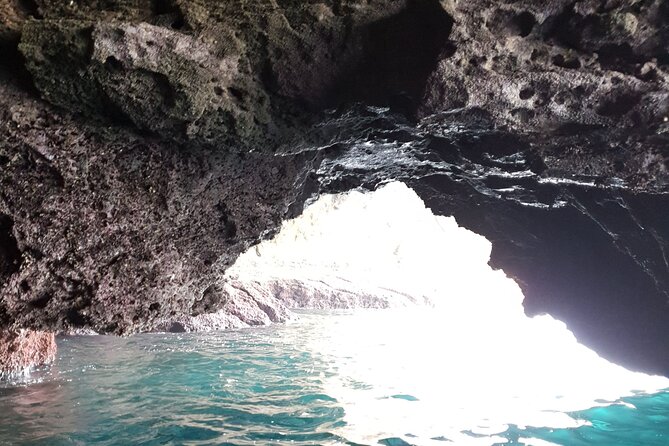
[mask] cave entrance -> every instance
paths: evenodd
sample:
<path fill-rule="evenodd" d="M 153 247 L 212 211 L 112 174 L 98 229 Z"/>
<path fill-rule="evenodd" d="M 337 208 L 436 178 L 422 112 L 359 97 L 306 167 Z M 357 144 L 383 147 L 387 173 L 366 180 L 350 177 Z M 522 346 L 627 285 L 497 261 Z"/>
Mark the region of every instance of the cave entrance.
<path fill-rule="evenodd" d="M 521 289 L 500 270 L 493 270 L 488 264 L 492 244 L 483 237 L 459 226 L 453 217 L 434 216 L 412 189 L 401 183 L 386 184 L 371 192 L 354 191 L 336 195 L 324 195 L 308 206 L 300 216 L 284 223 L 278 235 L 246 251 L 228 271 L 228 280 L 234 280 L 252 294 L 272 295 L 288 307 L 317 309 L 375 307 L 385 310 L 360 309 L 319 321 L 318 334 L 308 341 L 316 353 L 329 356 L 328 363 L 336 364 L 336 372 L 325 381 L 326 393 L 337 398 L 347 411 L 347 438 L 366 442 L 356 431 L 356 425 L 368 430 L 372 419 L 376 430 L 391 432 L 406 423 L 406 410 L 426 425 L 412 427 L 411 432 L 437 432 L 446 419 L 455 422 L 452 440 L 458 437 L 458 426 L 484 425 L 494 432 L 505 424 L 579 427 L 564 413 L 598 405 L 602 400 L 614 401 L 634 390 L 660 388 L 669 384 L 668 379 L 631 372 L 606 360 L 579 343 L 565 324 L 547 315 L 525 316 Z M 384 404 L 388 397 L 400 399 L 398 405 Z M 422 401 L 408 408 L 406 401 Z"/>
<path fill-rule="evenodd" d="M 522 296 L 514 283 L 507 280 L 502 271 L 493 271 L 487 264 L 492 246 L 486 239 L 458 226 L 453 217 L 435 217 L 414 192 L 402 183 L 391 183 L 373 192 L 355 191 L 343 194 L 325 195 L 307 207 L 301 216 L 284 223 L 277 236 L 252 248 L 241 256 L 227 274 L 233 280 L 262 284 L 287 306 L 293 308 L 390 308 L 424 306 L 448 306 L 454 301 L 447 296 L 472 295 L 462 301 L 475 308 L 481 306 L 480 296 L 492 294 L 501 287 L 508 288 L 508 300 L 503 306 L 522 311 Z M 501 299 L 492 299 L 487 305 L 500 306 Z M 474 283 L 482 288 L 473 290 Z"/>

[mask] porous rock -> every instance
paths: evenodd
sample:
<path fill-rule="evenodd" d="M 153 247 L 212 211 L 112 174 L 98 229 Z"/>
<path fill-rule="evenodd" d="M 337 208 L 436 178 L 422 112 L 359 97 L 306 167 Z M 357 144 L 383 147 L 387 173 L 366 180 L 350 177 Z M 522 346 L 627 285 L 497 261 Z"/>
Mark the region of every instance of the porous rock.
<path fill-rule="evenodd" d="M 240 252 L 275 233 L 284 219 L 294 217 L 316 194 L 374 187 L 389 180 L 406 181 L 436 214 L 455 215 L 460 223 L 483 234 L 493 242 L 493 265 L 505 268 L 524 287 L 528 312 L 550 311 L 565 320 L 581 339 L 625 363 L 649 370 L 669 370 L 664 347 L 669 319 L 666 303 L 669 290 L 667 195 L 669 191 L 668 3 L 661 0 L 564 1 L 338 0 L 309 1 L 115 0 L 81 2 L 0 0 L 0 48 L 7 56 L 0 70 L 0 327 L 65 330 L 87 327 L 100 332 L 121 334 L 154 329 L 161 324 L 211 313 L 222 314 L 222 322 L 202 322 L 209 327 L 282 321 L 288 314 L 276 299 L 258 301 L 223 286 L 224 273 Z"/>
<path fill-rule="evenodd" d="M 24 330 L 19 330 L 17 331 L 4 331 L 0 332 L 0 378 L 5 374 L 19 374 L 24 372 L 32 367 L 44 365 L 50 363 L 55 359 L 56 351 L 56 346 L 55 337 L 53 333 Z"/>

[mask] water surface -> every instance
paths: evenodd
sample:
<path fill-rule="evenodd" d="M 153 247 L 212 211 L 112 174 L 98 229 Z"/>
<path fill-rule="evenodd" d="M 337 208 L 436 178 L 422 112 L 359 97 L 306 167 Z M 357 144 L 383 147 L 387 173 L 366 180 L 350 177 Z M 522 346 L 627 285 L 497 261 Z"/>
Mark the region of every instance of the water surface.
<path fill-rule="evenodd" d="M 292 324 L 201 334 L 147 334 L 124 338 L 100 336 L 60 338 L 58 360 L 51 369 L 31 375 L 32 385 L 6 386 L 0 390 L 0 444 L 62 445 L 117 444 L 251 445 L 276 444 L 309 445 L 356 444 L 461 444 L 484 445 L 498 444 L 619 445 L 665 445 L 669 443 L 669 392 L 632 396 L 616 400 L 588 402 L 557 394 L 541 401 L 530 400 L 515 383 L 502 393 L 510 369 L 521 375 L 522 360 L 531 359 L 532 351 L 520 360 L 510 348 L 508 363 L 491 362 L 486 370 L 473 370 L 444 358 L 442 346 L 457 340 L 434 337 L 441 329 L 426 318 L 426 330 L 401 325 L 400 313 L 378 311 L 353 314 L 308 313 Z M 546 382 L 546 395 L 551 395 L 551 383 Z M 580 410 L 556 410 L 580 405 Z M 428 343 L 428 349 L 419 347 L 419 343 Z M 473 380 L 463 381 L 468 372 Z"/>

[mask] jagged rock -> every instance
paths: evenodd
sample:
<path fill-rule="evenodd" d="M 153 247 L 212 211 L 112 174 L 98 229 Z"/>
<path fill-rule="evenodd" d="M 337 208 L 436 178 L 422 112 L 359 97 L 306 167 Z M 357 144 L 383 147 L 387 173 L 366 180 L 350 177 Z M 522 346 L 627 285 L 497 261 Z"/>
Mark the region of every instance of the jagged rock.
<path fill-rule="evenodd" d="M 262 145 L 272 147 L 286 141 L 298 125 L 311 121 L 301 108 L 316 109 L 352 98 L 362 99 L 387 95 L 389 87 L 399 93 L 404 81 L 417 84 L 411 89 L 418 95 L 422 80 L 412 79 L 413 69 L 404 74 L 393 64 L 387 66 L 392 72 L 379 78 L 376 66 L 368 66 L 370 55 L 383 61 L 385 38 L 397 39 L 415 21 L 424 18 L 435 19 L 424 7 L 410 5 L 404 14 L 405 1 L 382 1 L 378 6 L 357 2 L 277 5 L 273 1 L 249 2 L 219 2 L 203 1 L 165 3 L 162 7 L 140 8 L 132 2 L 117 1 L 64 6 L 58 2 L 40 2 L 39 10 L 44 20 L 29 20 L 24 26 L 20 48 L 37 87 L 48 101 L 75 111 L 129 121 L 136 126 L 177 140 L 203 144 L 241 146 L 257 150 Z M 413 52 L 406 62 L 416 62 L 425 77 L 430 69 Z M 402 19 L 398 23 L 388 18 L 395 14 Z M 441 31 L 443 39 L 448 35 L 449 27 Z M 438 8 L 447 24 L 449 17 Z"/>
<path fill-rule="evenodd" d="M 225 277 L 220 291 L 222 296 L 211 302 L 211 308 L 205 313 L 193 316 L 182 316 L 158 322 L 151 330 L 161 332 L 202 332 L 286 322 L 297 317 L 289 310 L 294 309 L 339 309 L 372 308 L 381 309 L 430 304 L 428 300 L 420 300 L 414 296 L 392 290 L 371 286 L 366 286 L 339 279 L 313 281 L 287 278 L 275 278 L 253 279 L 249 277 L 235 278 Z"/>
<path fill-rule="evenodd" d="M 454 52 L 443 57 L 427 83 L 424 101 L 419 112 L 424 116 L 438 111 L 467 106 L 481 107 L 491 113 L 499 123 L 524 131 L 549 129 L 575 123 L 583 125 L 621 127 L 656 127 L 662 124 L 669 111 L 667 84 L 669 77 L 666 40 L 669 35 L 668 11 L 666 3 L 660 0 L 636 2 L 570 2 L 566 1 L 497 3 L 483 0 L 466 2 L 446 1 L 442 2 L 457 24 L 450 37 L 455 44 Z"/>
<path fill-rule="evenodd" d="M 54 333 L 41 332 L 26 330 L 19 330 L 17 331 L 0 331 L 0 378 L 5 374 L 11 374 L 22 373 L 32 367 L 44 365 L 50 363 L 55 359 L 56 351 L 56 345 Z"/>
<path fill-rule="evenodd" d="M 249 277 L 238 278 L 235 281 L 239 290 L 252 296 L 262 296 L 278 301 L 280 306 L 284 306 L 291 309 L 344 309 L 367 308 L 391 308 L 430 304 L 419 296 L 411 296 L 405 293 L 364 284 L 352 283 L 344 279 L 332 278 L 328 280 L 316 280 L 296 279 L 287 277 L 281 278 L 275 278 L 253 279 Z"/>
<path fill-rule="evenodd" d="M 121 333 L 146 330 L 167 317 L 213 310 L 196 304 L 221 276 L 228 265 L 254 241 L 271 235 L 300 193 L 300 184 L 305 182 L 307 157 L 267 157 L 259 154 L 239 155 L 193 147 L 188 150 L 122 129 L 85 122 L 55 110 L 17 90 L 16 85 L 6 80 L 0 86 L 1 119 L 0 168 L 2 230 L 0 236 L 10 241 L 2 250 L 0 317 L 3 326 L 48 328 L 54 331 L 86 326 L 101 332 Z"/>
<path fill-rule="evenodd" d="M 221 284 L 213 285 L 205 292 L 202 298 L 194 303 L 194 315 L 169 318 L 156 324 L 153 330 L 158 331 L 179 332 L 208 331 L 285 322 L 293 318 L 293 316 L 281 300 L 276 297 L 272 290 L 257 283 L 225 279 Z"/>
<path fill-rule="evenodd" d="M 103 114 L 132 122 L 135 126 L 165 135 L 202 142 L 250 141 L 269 126 L 268 99 L 258 82 L 243 73 L 249 70 L 232 39 L 225 45 L 217 45 L 200 38 L 146 23 L 95 23 L 71 19 L 63 21 L 32 21 L 25 26 L 20 47 L 27 60 L 37 86 L 50 102 L 86 113 Z M 64 56 L 69 59 L 67 71 L 60 70 Z M 55 73 L 59 73 L 59 82 L 53 83 Z"/>
<path fill-rule="evenodd" d="M 370 189 L 391 179 L 408 182 L 437 214 L 450 215 L 493 240 L 493 263 L 508 270 L 522 283 L 530 311 L 549 310 L 564 318 L 584 340 L 605 348 L 615 338 L 620 359 L 651 370 L 669 370 L 664 347 L 669 319 L 665 304 L 669 290 L 668 239 L 665 209 L 669 190 L 668 43 L 667 3 L 660 0 L 512 2 L 430 0 L 258 1 L 181 0 L 145 2 L 114 0 L 82 2 L 0 0 L 0 40 L 8 62 L 0 68 L 0 327 L 65 330 L 87 327 L 106 333 L 128 333 L 223 310 L 221 322 L 201 320 L 192 327 L 280 321 L 288 315 L 277 299 L 256 300 L 223 286 L 224 273 L 242 251 L 275 233 L 283 220 L 296 215 L 317 193 Z M 375 107 L 349 106 L 356 100 Z"/>
<path fill-rule="evenodd" d="M 0 214 L 0 284 L 3 284 L 9 277 L 20 269 L 21 255 L 12 231 L 13 225 L 13 221 L 8 216 Z"/>

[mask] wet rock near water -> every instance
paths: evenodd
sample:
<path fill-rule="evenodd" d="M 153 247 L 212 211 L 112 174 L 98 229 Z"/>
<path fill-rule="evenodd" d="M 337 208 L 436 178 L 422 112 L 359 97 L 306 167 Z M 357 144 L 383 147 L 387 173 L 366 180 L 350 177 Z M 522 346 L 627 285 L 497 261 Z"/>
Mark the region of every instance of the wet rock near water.
<path fill-rule="evenodd" d="M 56 345 L 54 333 L 32 331 L 28 330 L 18 330 L 16 331 L 4 331 L 0 332 L 0 379 L 5 375 L 20 374 L 25 372 L 32 367 L 40 366 L 51 363 L 55 359 L 56 353 Z"/>

